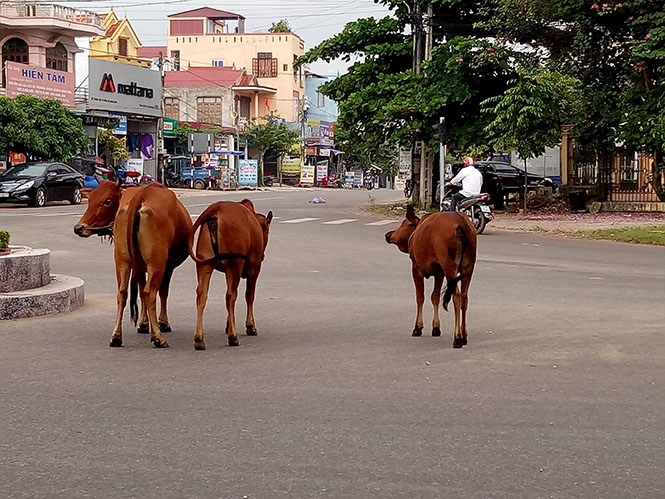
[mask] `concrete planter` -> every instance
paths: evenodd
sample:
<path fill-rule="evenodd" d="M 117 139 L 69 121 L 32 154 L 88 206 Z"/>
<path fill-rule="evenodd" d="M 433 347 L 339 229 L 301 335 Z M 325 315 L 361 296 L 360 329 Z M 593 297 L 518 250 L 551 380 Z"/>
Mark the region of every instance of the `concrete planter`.
<path fill-rule="evenodd" d="M 84 301 L 84 281 L 75 277 L 50 274 L 50 249 L 34 249 L 26 247 L 10 247 L 10 253 L 0 254 L 0 319 L 17 319 L 76 310 L 82 306 Z"/>

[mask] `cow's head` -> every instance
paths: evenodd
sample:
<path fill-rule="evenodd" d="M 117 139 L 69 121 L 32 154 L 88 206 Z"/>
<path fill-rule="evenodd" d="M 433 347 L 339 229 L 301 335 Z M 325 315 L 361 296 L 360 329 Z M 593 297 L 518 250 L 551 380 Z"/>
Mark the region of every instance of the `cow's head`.
<path fill-rule="evenodd" d="M 408 253 L 408 244 L 410 236 L 412 235 L 421 219 L 416 216 L 414 207 L 408 204 L 407 209 L 406 218 L 398 228 L 385 234 L 385 238 L 387 243 L 396 245 L 401 252 Z"/>
<path fill-rule="evenodd" d="M 112 236 L 113 223 L 119 207 L 122 189 L 118 182 L 106 181 L 102 181 L 96 189 L 81 189 L 82 194 L 88 198 L 88 206 L 86 211 L 74 227 L 74 233 L 81 237 L 90 237 L 91 235 Z"/>

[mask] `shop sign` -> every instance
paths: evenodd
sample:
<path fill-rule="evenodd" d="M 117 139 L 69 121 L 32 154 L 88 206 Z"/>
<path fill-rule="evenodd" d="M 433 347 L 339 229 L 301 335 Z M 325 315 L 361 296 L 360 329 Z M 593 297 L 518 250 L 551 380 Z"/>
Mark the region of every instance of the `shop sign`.
<path fill-rule="evenodd" d="M 307 119 L 306 138 L 306 143 L 319 143 L 320 139 L 320 129 L 321 121 L 318 119 Z"/>
<path fill-rule="evenodd" d="M 178 126 L 178 121 L 174 119 L 168 118 L 163 118 L 163 137 L 175 137 L 175 130 Z"/>
<path fill-rule="evenodd" d="M 210 154 L 207 160 L 206 165 L 208 168 L 212 168 L 215 169 L 219 167 L 219 156 L 216 154 Z"/>
<path fill-rule="evenodd" d="M 306 185 L 314 185 L 315 169 L 315 165 L 310 165 L 306 164 L 301 167 L 300 183 Z"/>
<path fill-rule="evenodd" d="M 319 182 L 328 176 L 328 161 L 320 161 L 317 163 L 316 174 L 316 178 L 317 182 Z"/>
<path fill-rule="evenodd" d="M 334 123 L 324 122 L 320 122 L 320 144 L 332 146 L 334 143 Z"/>
<path fill-rule="evenodd" d="M 144 160 L 141 158 L 129 158 L 127 161 L 127 171 L 130 171 L 139 172 L 142 176 L 143 172 L 144 164 Z"/>
<path fill-rule="evenodd" d="M 258 160 L 254 159 L 242 159 L 238 161 L 239 165 L 238 176 L 238 185 L 241 186 L 254 186 L 254 187 L 258 185 Z"/>
<path fill-rule="evenodd" d="M 160 72 L 149 69 L 128 64 L 117 63 L 95 58 L 89 58 L 89 104 L 91 109 L 105 110 L 157 117 L 162 115 L 161 105 L 162 89 Z"/>
<path fill-rule="evenodd" d="M 355 182 L 355 172 L 351 171 L 346 171 L 344 176 L 344 180 L 345 186 L 349 187 L 353 187 Z"/>
<path fill-rule="evenodd" d="M 108 116 L 118 119 L 118 126 L 112 131 L 116 135 L 127 135 L 127 116 L 122 113 L 114 113 L 110 112 Z"/>
<path fill-rule="evenodd" d="M 412 169 L 412 162 L 411 149 L 400 147 L 399 152 L 399 174 L 407 177 L 405 178 L 410 178 Z"/>
<path fill-rule="evenodd" d="M 301 169 L 301 158 L 284 158 L 282 161 L 281 171 L 285 174 L 289 174 L 300 175 Z"/>
<path fill-rule="evenodd" d="M 59 100 L 65 107 L 75 108 L 75 74 L 41 67 L 33 65 L 27 65 L 6 61 L 6 96 L 11 97 L 22 95 L 30 95 L 42 98 Z"/>
<path fill-rule="evenodd" d="M 319 156 L 328 157 L 331 155 L 331 149 L 327 148 L 324 148 L 320 147 L 319 150 Z"/>
<path fill-rule="evenodd" d="M 317 147 L 315 146 L 308 146 L 306 149 L 306 155 L 309 156 L 317 156 Z"/>

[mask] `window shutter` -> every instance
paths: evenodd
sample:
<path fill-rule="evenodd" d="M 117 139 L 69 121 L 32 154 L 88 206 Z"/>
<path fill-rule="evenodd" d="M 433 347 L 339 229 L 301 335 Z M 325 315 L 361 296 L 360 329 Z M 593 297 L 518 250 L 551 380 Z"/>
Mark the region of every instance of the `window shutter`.
<path fill-rule="evenodd" d="M 259 76 L 258 74 L 259 66 L 259 62 L 257 58 L 253 58 L 252 61 L 252 73 L 257 76 Z"/>
<path fill-rule="evenodd" d="M 271 62 L 272 62 L 272 69 L 271 74 L 272 72 L 272 77 L 277 77 L 278 75 L 278 60 L 275 58 L 273 58 Z"/>

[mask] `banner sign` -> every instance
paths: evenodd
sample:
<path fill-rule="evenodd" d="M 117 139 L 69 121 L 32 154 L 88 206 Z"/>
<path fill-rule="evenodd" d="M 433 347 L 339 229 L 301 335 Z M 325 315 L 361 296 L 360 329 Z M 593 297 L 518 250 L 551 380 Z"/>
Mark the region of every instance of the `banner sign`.
<path fill-rule="evenodd" d="M 334 143 L 334 123 L 324 122 L 322 121 L 320 124 L 320 144 L 325 145 L 332 146 Z"/>
<path fill-rule="evenodd" d="M 239 163 L 238 180 L 238 186 L 247 186 L 256 187 L 258 184 L 258 160 L 254 159 L 241 159 L 237 162 Z"/>
<path fill-rule="evenodd" d="M 301 158 L 284 158 L 282 161 L 282 165 L 281 169 L 282 173 L 287 174 L 295 174 L 300 175 L 301 169 Z"/>
<path fill-rule="evenodd" d="M 95 58 L 89 58 L 89 105 L 91 109 L 124 112 L 133 114 L 160 117 L 161 113 L 162 86 L 160 73 L 147 68 L 132 65 L 113 62 Z"/>
<path fill-rule="evenodd" d="M 178 126 L 178 121 L 174 119 L 168 118 L 163 118 L 163 133 L 164 137 L 175 137 L 175 130 Z"/>
<path fill-rule="evenodd" d="M 58 100 L 65 106 L 71 108 L 75 107 L 75 74 L 61 71 L 6 61 L 6 92 L 8 97 L 15 97 L 21 95 L 30 95 L 41 98 Z"/>
<path fill-rule="evenodd" d="M 412 163 L 411 159 L 411 149 L 400 147 L 399 152 L 399 174 L 406 177 L 406 178 L 410 178 L 412 169 L 411 167 Z"/>
<path fill-rule="evenodd" d="M 316 175 L 316 181 L 319 182 L 328 176 L 328 160 L 324 160 L 322 161 L 317 162 Z"/>
<path fill-rule="evenodd" d="M 300 183 L 305 184 L 314 185 L 315 169 L 315 165 L 303 165 L 301 169 Z"/>
<path fill-rule="evenodd" d="M 345 186 L 349 187 L 353 187 L 355 182 L 355 172 L 351 171 L 346 171 L 344 175 L 344 182 Z"/>
<path fill-rule="evenodd" d="M 118 119 L 118 126 L 113 130 L 113 134 L 118 135 L 127 135 L 127 116 L 122 113 L 114 113 L 110 112 L 109 115 L 110 116 Z"/>

